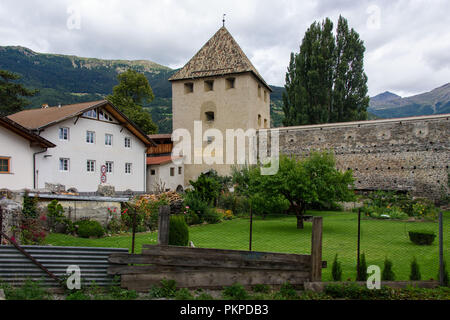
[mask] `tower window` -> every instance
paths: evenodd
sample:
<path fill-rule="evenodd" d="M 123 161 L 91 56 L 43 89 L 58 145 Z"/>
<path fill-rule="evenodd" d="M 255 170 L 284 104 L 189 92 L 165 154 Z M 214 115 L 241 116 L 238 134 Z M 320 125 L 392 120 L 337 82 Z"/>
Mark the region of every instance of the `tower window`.
<path fill-rule="evenodd" d="M 184 86 L 184 90 L 185 94 L 189 93 L 193 93 L 194 89 L 194 84 L 192 83 L 185 83 Z"/>
<path fill-rule="evenodd" d="M 267 119 L 264 119 L 264 128 L 268 128 L 268 123 Z"/>
<path fill-rule="evenodd" d="M 212 91 L 213 91 L 214 81 L 212 80 L 208 80 L 204 82 L 204 86 L 205 92 Z"/>
<path fill-rule="evenodd" d="M 258 114 L 258 126 L 261 127 L 261 116 L 262 115 Z"/>
<path fill-rule="evenodd" d="M 235 78 L 227 78 L 226 81 L 226 89 L 230 89 L 235 88 Z"/>
<path fill-rule="evenodd" d="M 261 87 L 262 86 L 258 85 L 258 95 L 259 99 L 261 96 Z"/>
<path fill-rule="evenodd" d="M 264 90 L 264 102 L 267 102 L 267 91 Z"/>
<path fill-rule="evenodd" d="M 214 112 L 210 111 L 209 112 L 205 112 L 206 120 L 211 122 L 214 121 L 215 117 L 214 116 Z"/>

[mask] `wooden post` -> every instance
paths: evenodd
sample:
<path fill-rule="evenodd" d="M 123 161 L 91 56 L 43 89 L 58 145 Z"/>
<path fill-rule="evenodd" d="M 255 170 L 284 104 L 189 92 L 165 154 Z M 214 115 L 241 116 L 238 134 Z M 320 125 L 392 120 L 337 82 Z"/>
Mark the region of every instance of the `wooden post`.
<path fill-rule="evenodd" d="M 311 281 L 322 281 L 322 226 L 323 222 L 322 217 L 313 217 L 312 228 L 312 232 L 311 255 Z"/>
<path fill-rule="evenodd" d="M 161 245 L 168 245 L 169 243 L 169 236 L 170 214 L 170 206 L 161 206 L 159 209 L 159 213 L 158 234 L 158 244 Z"/>

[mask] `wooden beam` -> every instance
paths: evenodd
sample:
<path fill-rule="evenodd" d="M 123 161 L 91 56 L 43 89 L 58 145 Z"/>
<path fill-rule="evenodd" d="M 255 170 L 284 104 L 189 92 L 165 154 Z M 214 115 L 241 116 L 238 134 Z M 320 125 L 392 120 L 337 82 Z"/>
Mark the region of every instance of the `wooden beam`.
<path fill-rule="evenodd" d="M 218 268 L 239 269 L 275 270 L 288 270 L 297 271 L 301 270 L 310 272 L 311 266 L 308 260 L 302 261 L 273 261 L 267 260 L 251 259 L 247 256 L 215 254 L 209 255 L 183 255 L 175 256 L 142 254 L 144 255 L 122 254 L 113 254 L 108 257 L 109 263 L 126 265 L 129 264 L 151 264 L 161 266 L 197 267 L 202 267 L 212 269 Z"/>
<path fill-rule="evenodd" d="M 170 206 L 162 206 L 159 208 L 159 212 L 158 233 L 158 244 L 163 245 L 168 245 L 169 243 L 169 238 L 170 216 Z"/>
<path fill-rule="evenodd" d="M 312 232 L 311 255 L 311 281 L 321 281 L 322 277 L 322 228 L 323 222 L 322 217 L 314 217 L 312 224 Z"/>

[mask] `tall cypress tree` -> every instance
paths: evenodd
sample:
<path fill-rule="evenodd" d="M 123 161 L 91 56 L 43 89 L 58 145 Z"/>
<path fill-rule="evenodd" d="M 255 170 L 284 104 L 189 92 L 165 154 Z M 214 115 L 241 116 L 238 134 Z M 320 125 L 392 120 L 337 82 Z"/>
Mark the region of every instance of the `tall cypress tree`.
<path fill-rule="evenodd" d="M 283 110 L 285 114 L 283 124 L 287 126 L 293 125 L 314 124 L 359 120 L 367 119 L 367 109 L 369 101 L 367 86 L 367 77 L 364 72 L 363 60 L 365 48 L 357 33 L 353 29 L 349 30 L 347 20 L 340 15 L 338 22 L 336 37 L 333 33 L 333 24 L 328 17 L 321 24 L 314 22 L 307 30 L 301 44 L 299 53 L 292 53 L 286 77 L 285 92 L 283 96 Z"/>

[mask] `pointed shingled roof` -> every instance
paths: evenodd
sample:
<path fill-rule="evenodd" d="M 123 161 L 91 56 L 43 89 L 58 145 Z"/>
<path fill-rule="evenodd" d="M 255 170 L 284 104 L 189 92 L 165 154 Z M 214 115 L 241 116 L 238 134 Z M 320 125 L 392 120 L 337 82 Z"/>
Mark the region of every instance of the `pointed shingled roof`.
<path fill-rule="evenodd" d="M 229 32 L 225 27 L 221 27 L 214 35 L 194 56 L 187 64 L 168 80 L 172 81 L 205 77 L 252 72 L 271 92 L 272 90 L 267 84 Z"/>

